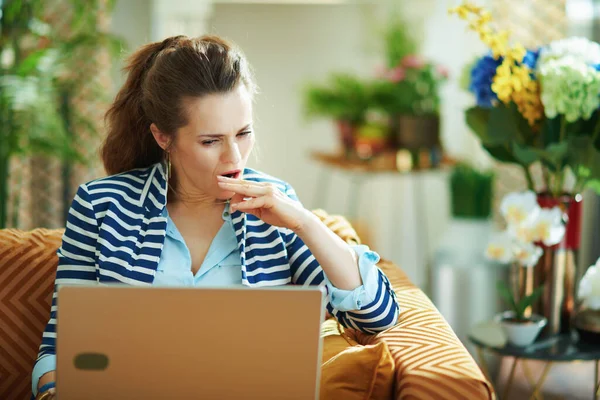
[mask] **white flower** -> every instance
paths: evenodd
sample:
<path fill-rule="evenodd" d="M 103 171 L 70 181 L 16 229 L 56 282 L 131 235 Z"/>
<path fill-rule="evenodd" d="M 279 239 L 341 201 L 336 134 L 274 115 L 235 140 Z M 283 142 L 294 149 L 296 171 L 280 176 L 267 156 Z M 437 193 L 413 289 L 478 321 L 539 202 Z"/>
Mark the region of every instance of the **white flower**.
<path fill-rule="evenodd" d="M 521 265 L 525 267 L 533 267 L 537 264 L 539 259 L 543 253 L 543 249 L 530 243 L 516 243 L 515 245 L 514 252 L 515 260 Z"/>
<path fill-rule="evenodd" d="M 503 232 L 494 235 L 488 244 L 485 253 L 486 257 L 491 260 L 497 261 L 501 263 L 509 263 L 515 261 L 514 254 L 514 250 L 515 242 L 513 238 L 508 232 Z"/>
<path fill-rule="evenodd" d="M 587 64 L 600 64 L 600 45 L 597 43 L 583 37 L 571 37 L 554 41 L 541 49 L 537 67 L 540 68 L 544 66 L 548 61 L 554 60 L 570 56 Z"/>
<path fill-rule="evenodd" d="M 543 242 L 545 246 L 552 246 L 561 242 L 567 229 L 563 223 L 563 213 L 560 207 L 554 207 L 551 209 L 546 209 L 542 208 L 535 219 L 530 225 L 533 232 L 533 240 L 537 242 Z"/>
<path fill-rule="evenodd" d="M 546 246 L 552 246 L 561 242 L 567 229 L 562 221 L 563 212 L 558 206 L 551 209 L 540 208 L 535 218 L 530 219 L 520 225 L 511 227 L 510 231 L 518 240 L 525 243 L 538 242 L 542 242 Z"/>
<path fill-rule="evenodd" d="M 510 193 L 504 197 L 501 203 L 500 210 L 510 227 L 515 228 L 529 220 L 536 218 L 540 208 L 537 202 L 536 194 L 532 191 Z"/>
<path fill-rule="evenodd" d="M 595 265 L 589 267 L 579 283 L 578 295 L 579 299 L 584 300 L 589 308 L 595 310 L 600 310 L 600 258 Z"/>

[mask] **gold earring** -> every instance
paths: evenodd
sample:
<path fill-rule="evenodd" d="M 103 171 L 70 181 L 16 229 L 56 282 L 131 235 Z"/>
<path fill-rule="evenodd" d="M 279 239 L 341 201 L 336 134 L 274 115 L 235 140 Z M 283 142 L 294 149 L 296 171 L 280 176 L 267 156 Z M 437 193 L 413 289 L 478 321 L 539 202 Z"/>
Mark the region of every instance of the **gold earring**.
<path fill-rule="evenodd" d="M 166 172 L 167 174 L 167 178 L 170 179 L 171 177 L 171 167 L 170 152 L 166 152 L 166 161 L 167 165 L 166 167 L 167 171 Z"/>

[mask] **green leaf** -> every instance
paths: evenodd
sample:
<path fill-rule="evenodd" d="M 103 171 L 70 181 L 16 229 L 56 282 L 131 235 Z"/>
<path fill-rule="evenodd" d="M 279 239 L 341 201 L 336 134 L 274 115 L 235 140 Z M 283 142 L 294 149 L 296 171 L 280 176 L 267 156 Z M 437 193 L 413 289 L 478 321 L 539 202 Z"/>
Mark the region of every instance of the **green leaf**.
<path fill-rule="evenodd" d="M 488 125 L 490 117 L 490 110 L 485 108 L 477 107 L 472 107 L 467 109 L 465 114 L 466 122 L 471 129 L 479 138 L 483 143 L 487 143 L 489 141 L 488 134 Z"/>
<path fill-rule="evenodd" d="M 560 116 L 551 119 L 547 117 L 544 121 L 540 135 L 543 143 L 546 144 L 556 143 L 560 141 Z"/>
<path fill-rule="evenodd" d="M 553 143 L 547 146 L 545 150 L 534 150 L 545 163 L 549 166 L 555 171 L 562 170 L 567 159 L 569 151 L 569 143 L 566 141 L 558 143 Z"/>
<path fill-rule="evenodd" d="M 514 156 L 522 165 L 528 166 L 538 161 L 540 157 L 539 156 L 537 150 L 531 147 L 523 146 L 516 142 L 512 142 L 512 147 Z"/>
<path fill-rule="evenodd" d="M 569 147 L 567 163 L 578 179 L 586 183 L 586 185 L 600 194 L 600 186 L 598 183 L 600 180 L 600 152 L 592 143 L 592 138 L 588 136 L 569 138 Z"/>
<path fill-rule="evenodd" d="M 42 49 L 34 52 L 30 54 L 23 60 L 19 64 L 16 70 L 16 74 L 22 77 L 33 74 L 37 69 L 40 62 L 44 57 L 48 51 L 47 49 Z"/>
<path fill-rule="evenodd" d="M 483 144 L 483 146 L 486 150 L 492 157 L 501 162 L 508 163 L 520 163 L 515 157 L 512 152 L 508 150 L 506 146 L 499 145 L 495 146 L 490 146 Z"/>
<path fill-rule="evenodd" d="M 506 285 L 504 281 L 500 280 L 498 280 L 496 286 L 499 293 L 503 298 L 511 310 L 513 311 L 517 314 L 517 318 L 519 316 L 517 304 L 516 303 L 513 295 L 511 291 Z"/>
<path fill-rule="evenodd" d="M 530 295 L 526 296 L 522 299 L 521 299 L 517 305 L 518 314 L 522 317 L 526 309 L 530 306 L 541 296 L 543 292 L 544 286 L 542 285 L 534 290 Z"/>
<path fill-rule="evenodd" d="M 500 144 L 506 144 L 518 139 L 519 135 L 519 130 L 516 115 L 517 111 L 512 107 L 507 107 L 503 105 L 499 105 L 491 109 L 489 122 L 488 125 L 488 138 L 485 144 L 497 145 Z"/>

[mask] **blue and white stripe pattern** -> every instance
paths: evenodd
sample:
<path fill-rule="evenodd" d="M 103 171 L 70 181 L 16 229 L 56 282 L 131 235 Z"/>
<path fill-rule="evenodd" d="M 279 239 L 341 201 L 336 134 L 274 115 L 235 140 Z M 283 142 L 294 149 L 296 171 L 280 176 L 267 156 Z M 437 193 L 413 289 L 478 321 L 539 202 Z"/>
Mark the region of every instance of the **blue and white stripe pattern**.
<path fill-rule="evenodd" d="M 135 285 L 152 285 L 166 235 L 167 219 L 161 214 L 166 205 L 167 183 L 163 164 L 156 164 L 148 168 L 138 169 L 92 181 L 79 187 L 69 212 L 62 245 L 57 252 L 59 259 L 50 319 L 44 333 L 38 359 L 48 354 L 55 354 L 56 324 L 56 286 L 64 284 L 86 284 L 121 283 Z M 290 284 L 307 285 L 325 285 L 323 270 L 302 240 L 290 230 L 272 226 L 251 215 L 237 211 L 231 214 L 240 252 L 243 284 L 250 287 L 270 286 Z M 399 311 L 395 295 L 387 277 L 377 268 L 379 276 L 379 286 L 374 300 L 355 311 L 340 311 L 327 304 L 328 311 L 338 319 L 342 325 L 358 329 L 367 333 L 376 333 L 396 325 Z M 260 182 L 272 182 L 292 199 L 298 200 L 291 186 L 277 179 L 250 169 L 245 169 L 243 179 Z"/>

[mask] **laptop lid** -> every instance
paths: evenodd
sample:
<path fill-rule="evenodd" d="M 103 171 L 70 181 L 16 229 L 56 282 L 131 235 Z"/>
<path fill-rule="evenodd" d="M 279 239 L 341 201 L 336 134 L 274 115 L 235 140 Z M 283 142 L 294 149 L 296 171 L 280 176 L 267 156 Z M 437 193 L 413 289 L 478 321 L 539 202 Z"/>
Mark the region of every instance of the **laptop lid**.
<path fill-rule="evenodd" d="M 270 288 L 172 288 L 117 286 L 62 286 L 58 291 L 59 310 L 57 324 L 57 391 L 61 400 L 82 399 L 150 398 L 155 399 L 191 398 L 214 399 L 318 399 L 321 359 L 320 325 L 324 318 L 325 290 L 318 287 L 283 286 Z"/>

